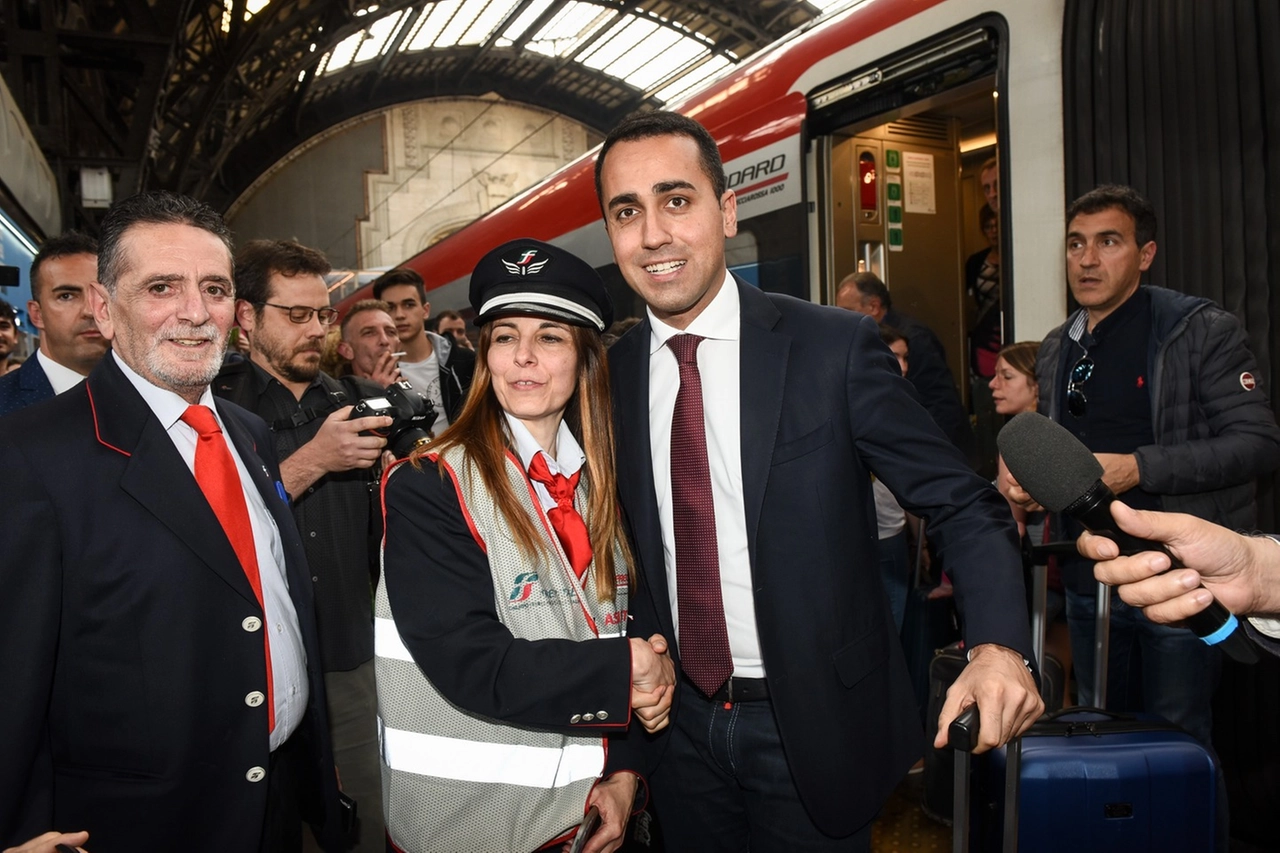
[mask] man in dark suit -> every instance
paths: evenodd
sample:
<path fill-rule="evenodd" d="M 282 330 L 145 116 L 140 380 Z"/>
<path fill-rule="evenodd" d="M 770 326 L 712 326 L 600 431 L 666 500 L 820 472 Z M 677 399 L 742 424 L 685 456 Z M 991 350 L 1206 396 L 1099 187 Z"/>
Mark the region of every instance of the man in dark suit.
<path fill-rule="evenodd" d="M 95 320 L 113 350 L 79 387 L 0 420 L 0 467 L 7 473 L 6 542 L 0 556 L 0 674 L 6 697 L 0 705 L 0 844 L 19 842 L 47 829 L 88 830 L 93 853 L 152 850 L 217 851 L 295 850 L 301 842 L 300 814 L 336 829 L 338 791 L 330 752 L 313 607 L 300 538 L 281 490 L 269 431 L 260 419 L 210 394 L 234 311 L 229 231 L 211 208 L 170 193 L 147 193 L 119 202 L 104 218 L 98 279 L 91 291 Z"/>
<path fill-rule="evenodd" d="M 80 383 L 107 351 L 108 345 L 96 326 L 89 303 L 89 290 L 97 275 L 97 242 L 75 231 L 45 241 L 33 261 L 30 274 L 33 298 L 27 302 L 28 315 L 40 334 L 38 351 L 17 370 L 0 378 L 0 416 L 63 392 Z"/>
<path fill-rule="evenodd" d="M 977 478 L 919 405 L 871 319 L 755 290 L 726 272 L 723 241 L 736 233 L 736 200 L 726 186 L 717 146 L 702 125 L 674 113 L 650 113 L 626 120 L 608 136 L 597 161 L 597 187 L 616 262 L 629 284 L 648 303 L 647 318 L 610 350 L 618 435 L 619 486 L 644 575 L 632 603 L 636 631 L 674 636 L 681 677 L 669 729 L 652 744 L 654 800 L 669 850 L 870 850 L 870 822 L 922 749 L 914 700 L 878 571 L 871 474 L 884 479 L 909 511 L 928 517 L 932 536 L 952 567 L 972 660 L 948 693 L 940 728 L 976 700 L 981 710 L 982 748 L 1003 742 L 1030 725 L 1043 708 L 1026 662 L 1031 654 L 1016 538 L 1009 511 L 991 485 Z"/>

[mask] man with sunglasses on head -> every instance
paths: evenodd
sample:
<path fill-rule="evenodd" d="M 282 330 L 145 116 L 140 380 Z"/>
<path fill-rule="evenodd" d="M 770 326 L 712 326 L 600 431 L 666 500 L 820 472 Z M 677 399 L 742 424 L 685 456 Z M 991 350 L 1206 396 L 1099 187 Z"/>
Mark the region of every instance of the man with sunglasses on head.
<path fill-rule="evenodd" d="M 1209 300 L 1139 283 L 1156 256 L 1154 207 L 1130 186 L 1100 186 L 1073 202 L 1067 212 L 1066 263 L 1070 291 L 1081 307 L 1045 338 L 1038 354 L 1039 410 L 1063 425 L 1093 452 L 1104 469 L 1103 481 L 1132 508 L 1189 513 L 1236 530 L 1255 527 L 1255 479 L 1280 467 L 1280 434 L 1240 321 Z M 1210 701 L 1220 665 L 1219 652 L 1185 629 L 1154 623 L 1112 593 L 1107 706 L 1119 710 L 1134 710 L 1140 692 L 1142 709 L 1174 721 L 1208 744 L 1211 727 Z M 1072 647 L 1081 704 L 1095 704 L 1093 644 L 1097 589 L 1090 560 L 1077 556 L 1063 564 Z M 1082 530 L 1073 520 L 1063 518 L 1059 538 L 1076 538 Z M 1002 484 L 1002 490 L 1024 505 L 1031 498 L 1015 484 Z"/>
<path fill-rule="evenodd" d="M 323 277 L 331 267 L 322 253 L 290 241 L 253 240 L 242 247 L 235 257 L 236 321 L 252 345 L 251 361 L 226 365 L 213 384 L 214 392 L 258 414 L 271 427 L 280 461 L 281 479 L 302 536 L 314 592 L 335 759 L 345 793 L 358 802 L 358 851 L 385 849 L 376 732 L 371 585 L 375 564 L 378 526 L 375 522 L 376 466 L 387 442 L 367 431 L 390 426 L 391 417 L 348 418 L 354 402 L 383 393 L 382 387 L 353 375 L 337 381 L 319 369 L 328 331 L 337 318 Z"/>

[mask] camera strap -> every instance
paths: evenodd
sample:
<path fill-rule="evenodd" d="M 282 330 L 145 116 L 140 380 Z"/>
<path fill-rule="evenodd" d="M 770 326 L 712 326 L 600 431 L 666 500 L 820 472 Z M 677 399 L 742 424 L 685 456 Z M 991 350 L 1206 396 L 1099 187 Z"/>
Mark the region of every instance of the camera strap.
<path fill-rule="evenodd" d="M 326 393 L 328 399 L 324 405 L 304 407 L 293 413 L 290 417 L 275 420 L 268 424 L 273 433 L 300 428 L 319 418 L 324 417 L 348 404 L 349 398 L 341 383 L 326 374 L 321 373 L 318 378 Z"/>

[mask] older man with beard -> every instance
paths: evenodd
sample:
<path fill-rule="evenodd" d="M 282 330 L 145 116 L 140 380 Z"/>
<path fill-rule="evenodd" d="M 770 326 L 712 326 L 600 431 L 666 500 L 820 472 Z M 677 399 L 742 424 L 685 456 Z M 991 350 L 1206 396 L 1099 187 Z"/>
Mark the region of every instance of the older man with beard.
<path fill-rule="evenodd" d="M 214 384 L 214 392 L 260 415 L 274 431 L 284 489 L 291 498 L 294 515 L 302 534 L 315 597 L 334 751 L 345 792 L 360 803 L 359 851 L 385 850 L 376 728 L 371 580 L 376 564 L 379 524 L 374 520 L 375 467 L 386 441 L 367 431 L 389 425 L 391 418 L 373 417 L 348 420 L 353 402 L 383 393 L 381 387 L 357 376 L 336 380 L 319 370 L 327 331 L 336 318 L 323 277 L 331 267 L 322 253 L 294 242 L 259 240 L 244 244 L 235 259 L 237 322 L 252 344 L 251 361 L 226 366 Z"/>
<path fill-rule="evenodd" d="M 0 560 L 0 680 L 6 700 L 0 704 L 0 847 L 21 842 L 45 830 L 88 831 L 93 853 L 150 850 L 285 852 L 298 846 L 301 816 L 327 823 L 326 844 L 333 849 L 339 811 L 311 590 L 299 534 L 280 489 L 270 434 L 260 419 L 210 393 L 234 314 L 230 235 L 218 214 L 203 204 L 169 193 L 146 193 L 117 203 L 103 218 L 97 281 L 90 290 L 93 316 L 112 350 L 78 387 L 0 419 L 0 468 L 6 472 L 6 540 Z"/>

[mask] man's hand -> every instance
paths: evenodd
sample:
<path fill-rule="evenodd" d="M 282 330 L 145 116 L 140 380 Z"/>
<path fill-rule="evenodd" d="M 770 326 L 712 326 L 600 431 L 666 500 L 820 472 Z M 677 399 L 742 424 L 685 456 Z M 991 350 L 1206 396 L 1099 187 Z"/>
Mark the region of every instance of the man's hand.
<path fill-rule="evenodd" d="M 599 809 L 601 821 L 595 832 L 591 835 L 584 848 L 584 853 L 612 853 L 621 846 L 634 801 L 638 777 L 632 773 L 624 771 L 614 774 L 596 784 L 588 796 L 587 809 L 594 805 Z M 568 850 L 570 845 L 566 844 L 563 850 Z"/>
<path fill-rule="evenodd" d="M 1112 505 L 1112 515 L 1121 530 L 1140 538 L 1165 544 L 1186 568 L 1167 572 L 1172 562 L 1166 554 L 1152 551 L 1121 558 L 1116 544 L 1109 539 L 1085 532 L 1076 543 L 1083 556 L 1098 561 L 1094 575 L 1102 582 L 1116 585 L 1122 601 L 1141 608 L 1147 617 L 1157 623 L 1177 623 L 1206 608 L 1215 598 L 1235 614 L 1270 614 L 1280 612 L 1280 545 L 1264 538 L 1242 536 L 1210 522 L 1184 514 L 1136 511 L 1116 500 Z"/>
<path fill-rule="evenodd" d="M 70 833 L 48 832 L 17 847 L 7 848 L 2 853 L 55 853 L 57 845 L 66 845 L 84 853 L 83 845 L 89 837 L 89 833 L 85 831 Z"/>
<path fill-rule="evenodd" d="M 1140 475 L 1135 454 L 1094 453 L 1094 455 L 1103 468 L 1102 482 L 1115 494 L 1120 495 L 1139 485 Z"/>
<path fill-rule="evenodd" d="M 1026 512 L 1035 512 L 1043 510 L 1042 506 L 1024 490 L 1004 465 L 1002 458 L 998 464 L 997 489 L 1011 505 L 1019 507 Z"/>
<path fill-rule="evenodd" d="M 296 497 L 327 473 L 369 468 L 380 459 L 382 449 L 386 446 L 386 439 L 375 435 L 359 435 L 363 431 L 388 428 L 393 421 L 391 417 L 373 416 L 350 421 L 347 418 L 353 406 L 346 406 L 330 414 L 314 437 L 282 462 L 280 466 L 282 481 L 289 495 Z"/>
<path fill-rule="evenodd" d="M 398 357 L 389 350 L 379 356 L 375 362 L 370 374 L 367 378 L 384 388 L 402 379 Z"/>
<path fill-rule="evenodd" d="M 632 681 L 631 706 L 644 728 L 651 733 L 662 730 L 667 724 L 674 693 L 675 675 L 673 662 L 669 654 L 665 638 L 659 634 L 654 634 L 647 641 L 631 637 Z"/>
<path fill-rule="evenodd" d="M 968 663 L 948 692 L 939 717 L 935 748 L 941 748 L 947 745 L 949 724 L 965 709 L 976 702 L 980 712 L 979 739 L 973 753 L 980 753 L 1001 745 L 1016 737 L 1032 725 L 1045 708 L 1031 674 L 1017 651 L 994 644 L 982 644 L 973 649 Z"/>

